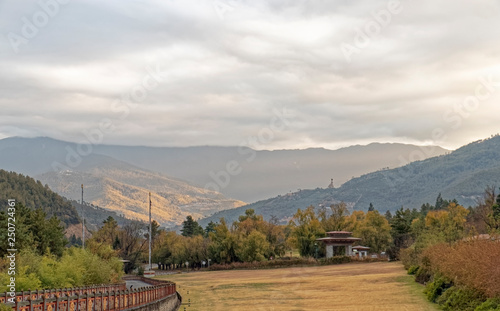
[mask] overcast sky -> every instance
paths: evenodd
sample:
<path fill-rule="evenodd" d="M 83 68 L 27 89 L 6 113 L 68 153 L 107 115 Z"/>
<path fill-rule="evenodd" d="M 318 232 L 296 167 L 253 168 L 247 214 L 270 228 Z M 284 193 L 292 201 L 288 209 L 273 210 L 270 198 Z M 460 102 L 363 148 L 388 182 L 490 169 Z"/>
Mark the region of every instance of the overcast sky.
<path fill-rule="evenodd" d="M 323 147 L 332 149 L 348 145 L 375 142 L 395 142 L 438 145 L 454 148 L 499 132 L 500 98 L 500 3 L 494 0 L 405 1 L 261 0 L 156 0 L 58 0 L 23 1 L 0 0 L 0 138 L 15 136 L 45 136 L 76 142 L 84 141 L 88 132 L 99 142 L 98 130 L 103 133 L 102 143 L 111 144 L 166 146 L 218 145 L 247 145 L 260 149 Z"/>

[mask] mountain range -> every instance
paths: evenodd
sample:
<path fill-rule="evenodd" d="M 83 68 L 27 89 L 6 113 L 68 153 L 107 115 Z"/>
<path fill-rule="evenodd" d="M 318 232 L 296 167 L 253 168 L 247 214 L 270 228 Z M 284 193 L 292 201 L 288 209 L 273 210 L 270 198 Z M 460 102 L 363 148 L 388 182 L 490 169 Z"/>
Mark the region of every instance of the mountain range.
<path fill-rule="evenodd" d="M 153 218 L 162 225 L 167 227 L 175 225 L 183 221 L 189 215 L 198 218 L 209 215 L 217 211 L 234 208 L 245 204 L 244 202 L 227 198 L 219 193 L 194 186 L 187 182 L 142 169 L 128 163 L 99 154 L 93 153 L 81 157 L 81 163 L 69 167 L 67 159 L 68 149 L 78 150 L 78 145 L 46 138 L 27 139 L 23 138 L 8 138 L 0 141 L 0 168 L 32 176 L 48 186 L 54 191 L 71 200 L 81 201 L 81 185 L 84 184 L 84 201 L 118 213 L 130 219 L 147 220 L 149 204 L 148 198 L 151 191 L 153 205 L 152 212 Z M 63 170 L 54 170 L 54 167 L 65 167 Z"/>
<path fill-rule="evenodd" d="M 84 184 L 84 200 L 131 219 L 146 220 L 148 212 L 148 192 L 153 194 L 153 218 L 166 227 L 181 223 L 188 214 L 199 219 L 224 210 L 229 210 L 246 204 L 242 200 L 249 202 L 283 193 L 292 193 L 294 189 L 326 187 L 334 177 L 336 186 L 355 176 L 379 169 L 398 166 L 408 162 L 414 152 L 419 150 L 419 146 L 399 144 L 372 144 L 365 146 L 354 146 L 337 150 L 317 149 L 264 151 L 235 147 L 192 147 L 182 148 L 168 147 L 162 148 L 101 145 L 83 145 L 46 138 L 24 138 L 14 137 L 0 140 L 0 168 L 21 173 L 35 177 L 55 191 L 71 200 L 79 201 L 81 196 L 81 184 Z M 439 147 L 433 147 L 426 157 L 445 154 L 449 151 Z"/>
<path fill-rule="evenodd" d="M 220 212 L 210 217 L 198 221 L 203 227 L 211 221 L 217 222 L 221 217 L 230 222 L 236 220 L 247 209 L 251 208 L 268 219 L 272 216 L 276 217 L 283 223 L 287 222 L 298 209 L 304 209 L 311 205 L 318 207 L 327 207 L 334 203 L 345 202 L 351 210 L 367 210 L 371 202 L 380 212 L 393 211 L 402 207 L 409 208 L 420 208 L 422 204 L 429 203 L 433 204 L 440 192 L 445 200 L 457 199 L 459 203 L 466 207 L 475 205 L 488 186 L 497 188 L 500 184 L 500 136 L 496 135 L 488 139 L 475 142 L 462 147 L 449 154 L 414 162 L 398 168 L 381 170 L 360 176 L 349 181 L 336 188 L 320 188 L 296 191 L 253 203 L 239 208 Z"/>
<path fill-rule="evenodd" d="M 248 202 L 253 202 L 296 190 L 328 186 L 332 178 L 337 187 L 353 177 L 384 168 L 395 168 L 409 163 L 413 153 L 418 152 L 421 148 L 415 145 L 374 143 L 364 146 L 359 145 L 333 150 L 314 148 L 299 150 L 279 150 L 271 151 L 237 147 L 224 147 L 208 146 L 177 148 L 171 147 L 135 147 L 100 145 L 95 147 L 94 152 L 115 158 L 148 170 L 189 181 L 199 186 L 217 190 L 226 196 Z M 450 151 L 436 146 L 430 146 L 424 158 L 446 154 Z M 231 169 L 231 164 L 237 168 Z"/>

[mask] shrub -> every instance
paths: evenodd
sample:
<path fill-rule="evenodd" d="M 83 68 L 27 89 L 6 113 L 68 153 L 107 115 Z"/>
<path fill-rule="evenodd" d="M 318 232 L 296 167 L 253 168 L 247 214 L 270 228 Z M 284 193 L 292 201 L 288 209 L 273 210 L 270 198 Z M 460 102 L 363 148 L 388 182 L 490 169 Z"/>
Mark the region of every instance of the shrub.
<path fill-rule="evenodd" d="M 442 295 L 445 290 L 451 287 L 451 282 L 446 279 L 443 277 L 439 276 L 435 276 L 435 279 L 431 282 L 427 284 L 425 291 L 427 297 L 429 301 L 434 302 L 435 302 L 438 297 Z"/>
<path fill-rule="evenodd" d="M 491 298 L 484 302 L 473 311 L 500 311 L 500 298 L 491 299 Z"/>
<path fill-rule="evenodd" d="M 418 265 L 420 264 L 419 259 L 419 253 L 412 247 L 409 248 L 400 250 L 399 256 L 404 266 L 404 268 L 408 270 L 411 266 Z"/>
<path fill-rule="evenodd" d="M 137 275 L 139 276 L 143 276 L 144 274 L 144 272 L 145 270 L 143 266 L 139 266 L 137 269 Z"/>
<path fill-rule="evenodd" d="M 352 261 L 351 258 L 352 257 L 344 256 L 336 256 L 326 259 L 327 258 L 321 259 L 320 258 L 320 263 L 324 265 L 348 263 Z"/>
<path fill-rule="evenodd" d="M 420 266 L 415 273 L 415 281 L 422 284 L 427 284 L 430 280 L 432 277 L 432 273 L 426 268 L 424 266 Z"/>
<path fill-rule="evenodd" d="M 446 244 L 437 245 L 425 250 L 424 254 L 430 261 L 430 265 L 434 270 L 451 279 L 458 285 L 462 285 L 468 288 L 475 289 L 483 294 L 488 298 L 500 297 L 500 269 L 498 269 L 498 258 L 500 258 L 500 242 L 489 240 L 470 240 L 459 242 L 451 246 Z"/>
<path fill-rule="evenodd" d="M 448 311 L 460 310 L 461 311 L 473 311 L 480 305 L 481 305 L 485 298 L 480 294 L 476 291 L 455 286 L 452 286 L 444 291 L 442 295 L 435 300 L 440 305 L 443 310 Z"/>
<path fill-rule="evenodd" d="M 0 311 L 12 311 L 13 309 L 7 305 L 2 303 L 0 303 Z"/>
<path fill-rule="evenodd" d="M 416 274 L 417 270 L 419 270 L 420 266 L 416 265 L 411 265 L 413 266 L 410 266 L 407 273 L 410 275 L 412 275 Z"/>

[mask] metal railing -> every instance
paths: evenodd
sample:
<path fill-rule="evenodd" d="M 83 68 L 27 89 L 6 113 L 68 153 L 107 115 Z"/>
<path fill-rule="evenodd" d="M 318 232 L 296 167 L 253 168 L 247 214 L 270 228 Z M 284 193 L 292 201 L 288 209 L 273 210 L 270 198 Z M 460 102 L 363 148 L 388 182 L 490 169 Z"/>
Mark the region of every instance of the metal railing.
<path fill-rule="evenodd" d="M 11 296 L 7 293 L 0 293 L 0 303 L 6 303 L 6 305 L 17 311 L 117 311 L 130 309 L 146 305 L 176 294 L 176 287 L 175 283 L 164 281 L 141 278 L 133 278 L 152 285 L 152 286 L 127 291 L 125 283 L 119 284 L 59 289 L 18 292 L 14 303 L 6 302 Z"/>

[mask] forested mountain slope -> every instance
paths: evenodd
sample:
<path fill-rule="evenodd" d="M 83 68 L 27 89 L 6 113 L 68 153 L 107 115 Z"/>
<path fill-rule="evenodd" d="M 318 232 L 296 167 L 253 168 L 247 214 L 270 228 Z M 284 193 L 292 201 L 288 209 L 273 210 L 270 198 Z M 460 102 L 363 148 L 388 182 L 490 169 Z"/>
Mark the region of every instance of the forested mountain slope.
<path fill-rule="evenodd" d="M 299 208 L 303 209 L 309 205 L 320 206 L 325 206 L 342 201 L 346 202 L 351 209 L 360 210 L 367 210 L 370 203 L 374 203 L 375 208 L 381 211 L 389 210 L 393 211 L 403 206 L 409 208 L 418 208 L 424 203 L 433 203 L 440 192 L 445 199 L 457 199 L 460 204 L 467 206 L 474 205 L 476 200 L 481 196 L 487 186 L 500 187 L 500 135 L 492 138 L 471 143 L 449 154 L 411 163 L 397 169 L 383 170 L 367 174 L 344 183 L 341 187 L 333 189 L 326 189 L 302 190 L 261 201 L 229 211 L 218 213 L 209 218 L 201 220 L 200 224 L 204 225 L 212 220 L 217 221 L 221 216 L 230 221 L 237 219 L 238 215 L 242 215 L 247 208 L 254 208 L 257 214 L 261 214 L 268 218 L 273 215 L 284 221 L 290 218 Z"/>

